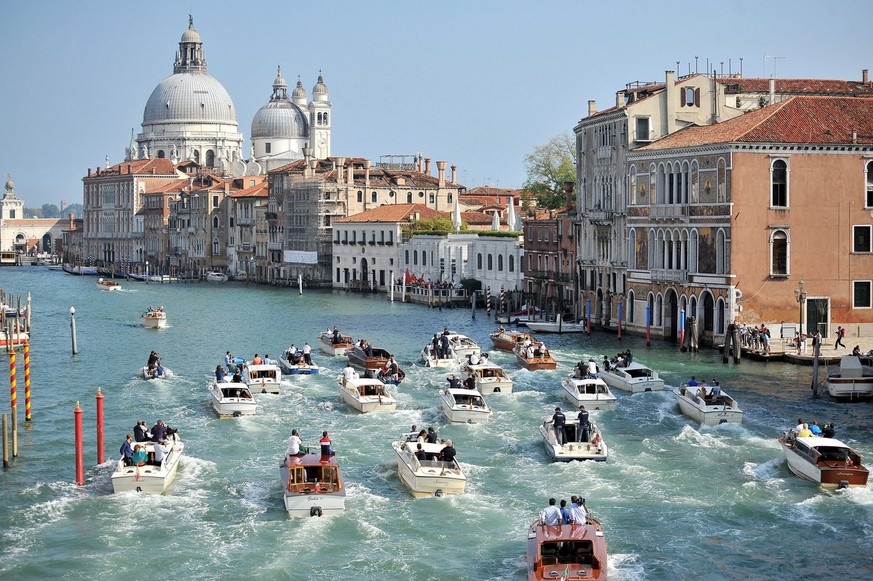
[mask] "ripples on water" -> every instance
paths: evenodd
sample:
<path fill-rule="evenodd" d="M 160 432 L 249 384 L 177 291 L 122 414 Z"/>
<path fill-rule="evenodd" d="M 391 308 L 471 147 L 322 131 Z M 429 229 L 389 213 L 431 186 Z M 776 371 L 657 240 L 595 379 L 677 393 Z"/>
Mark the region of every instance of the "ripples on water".
<path fill-rule="evenodd" d="M 870 404 L 842 404 L 810 397 L 810 368 L 752 362 L 723 366 L 717 352 L 679 353 L 670 345 L 607 334 L 544 336 L 560 364 L 555 373 L 519 370 L 512 355 L 494 351 L 491 358 L 512 373 L 515 392 L 488 397 L 495 416 L 483 425 L 447 425 L 436 393 L 448 371 L 425 369 L 415 363 L 423 343 L 444 326 L 463 332 L 490 350 L 487 334 L 495 328 L 480 309 L 474 322 L 468 309 L 433 310 L 367 296 L 308 291 L 301 297 L 295 291 L 239 285 L 125 283 L 122 293 L 96 292 L 93 279 L 32 268 L 0 269 L 0 286 L 17 294 L 33 293 L 35 337 L 31 352 L 34 422 L 19 433 L 20 455 L 0 477 L 0 576 L 9 579 L 171 577 L 202 579 L 254 577 L 270 579 L 525 579 L 527 526 L 548 498 L 582 494 L 606 528 L 611 579 L 791 579 L 827 576 L 872 577 L 873 497 L 869 488 L 825 494 L 789 473 L 775 438 L 800 417 L 836 422 L 839 436 L 865 454 L 871 450 Z M 565 406 L 559 383 L 578 359 L 612 354 L 627 347 L 674 385 L 691 375 L 717 379 L 747 412 L 743 425 L 700 427 L 681 415 L 670 392 L 620 396 L 618 410 L 594 413 L 611 449 L 608 463 L 550 463 L 536 428 L 557 404 Z M 343 331 L 393 350 L 408 376 L 397 392 L 400 409 L 393 413 L 356 415 L 340 401 L 335 382 L 345 361 L 315 354 L 322 375 L 286 377 L 280 396 L 260 395 L 257 416 L 218 421 L 211 408 L 205 386 L 225 350 L 251 358 L 256 352 L 277 357 L 291 343 L 316 345 L 317 332 L 336 323 Z M 111 461 L 95 467 L 94 396 L 99 385 L 105 395 L 107 457 L 111 459 L 137 419 L 162 420 L 181 430 L 188 453 L 167 496 L 111 494 Z M 345 515 L 328 519 L 288 519 L 282 503 L 278 466 L 291 428 L 299 428 L 306 444 L 315 444 L 322 430 L 330 431 L 349 488 Z M 390 442 L 411 425 L 436 427 L 441 437 L 452 437 L 469 478 L 466 496 L 414 500 L 397 478 Z M 84 413 L 86 485 L 74 486 L 72 409 L 80 399 Z M 143 382 L 136 374 L 154 348 L 176 376 L 164 382 Z M 148 304 L 168 309 L 171 328 L 147 332 L 139 326 L 139 315 Z M 70 358 L 69 305 L 75 305 L 80 355 Z M 23 372 L 19 366 L 18 397 L 23 418 Z"/>

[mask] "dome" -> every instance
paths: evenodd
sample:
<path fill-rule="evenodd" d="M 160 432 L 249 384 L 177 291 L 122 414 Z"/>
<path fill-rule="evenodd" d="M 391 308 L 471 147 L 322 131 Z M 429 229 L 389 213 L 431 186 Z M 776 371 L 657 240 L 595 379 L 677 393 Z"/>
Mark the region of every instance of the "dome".
<path fill-rule="evenodd" d="M 300 79 L 298 79 L 296 86 L 291 96 L 296 99 L 307 99 L 307 94 Z"/>
<path fill-rule="evenodd" d="M 12 180 L 8 180 L 7 182 L 6 180 L 5 186 L 6 190 L 10 192 L 14 190 L 14 183 Z"/>
<path fill-rule="evenodd" d="M 316 84 L 313 88 L 312 92 L 314 101 L 323 101 L 327 99 L 328 91 L 327 87 L 323 81 L 322 75 L 320 73 Z"/>
<path fill-rule="evenodd" d="M 251 138 L 308 138 L 308 128 L 306 117 L 298 106 L 285 99 L 276 99 L 269 102 L 259 109 L 253 119 L 251 127 Z"/>
<path fill-rule="evenodd" d="M 202 43 L 201 37 L 197 31 L 192 28 L 190 28 L 183 33 L 180 42 L 183 43 Z"/>
<path fill-rule="evenodd" d="M 152 93 L 147 102 L 143 118 L 143 126 L 156 123 L 175 122 L 221 123 L 237 125 L 235 110 L 232 100 L 226 90 L 216 79 L 205 73 L 192 73 L 187 72 L 174 74 L 162 80 Z"/>

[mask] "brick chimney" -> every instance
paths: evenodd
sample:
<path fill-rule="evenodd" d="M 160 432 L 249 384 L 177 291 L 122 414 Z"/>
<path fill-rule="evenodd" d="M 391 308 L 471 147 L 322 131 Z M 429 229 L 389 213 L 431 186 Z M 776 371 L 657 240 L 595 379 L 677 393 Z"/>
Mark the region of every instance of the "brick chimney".
<path fill-rule="evenodd" d="M 439 187 L 442 188 L 445 186 L 445 171 L 447 163 L 446 161 L 437 161 L 436 163 L 438 170 L 438 175 Z"/>
<path fill-rule="evenodd" d="M 767 104 L 774 104 L 775 100 L 775 79 L 771 77 L 769 80 L 769 103 Z"/>
<path fill-rule="evenodd" d="M 425 166 L 423 173 L 428 174 L 430 173 L 430 158 L 426 157 L 424 158 Z"/>
<path fill-rule="evenodd" d="M 616 108 L 620 109 L 625 107 L 625 91 L 617 91 L 616 94 L 616 100 L 615 104 Z"/>
<path fill-rule="evenodd" d="M 363 164 L 365 172 L 365 187 L 369 187 L 370 181 L 370 175 L 371 161 L 369 160 L 364 160 Z"/>
<path fill-rule="evenodd" d="M 588 116 L 590 117 L 596 114 L 597 113 L 596 100 L 588 100 Z"/>
<path fill-rule="evenodd" d="M 665 129 L 667 135 L 674 133 L 677 129 L 676 109 L 677 105 L 677 91 L 675 81 L 675 71 L 667 70 L 665 74 L 666 110 L 666 125 Z"/>
<path fill-rule="evenodd" d="M 868 73 L 868 69 L 863 69 L 862 72 L 862 83 L 864 84 L 868 84 L 869 82 Z"/>
<path fill-rule="evenodd" d="M 452 166 L 451 164 L 451 182 L 454 183 L 456 182 L 456 173 L 457 167 L 454 163 Z"/>
<path fill-rule="evenodd" d="M 337 170 L 337 175 L 336 180 L 338 184 L 343 182 L 344 178 L 345 158 L 343 157 L 337 157 L 334 161 L 334 165 Z"/>

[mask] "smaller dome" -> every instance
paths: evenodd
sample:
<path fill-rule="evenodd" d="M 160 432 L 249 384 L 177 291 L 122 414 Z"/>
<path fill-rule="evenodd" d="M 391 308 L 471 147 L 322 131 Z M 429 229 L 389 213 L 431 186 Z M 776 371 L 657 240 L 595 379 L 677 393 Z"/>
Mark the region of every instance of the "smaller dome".
<path fill-rule="evenodd" d="M 183 34 L 180 41 L 182 43 L 202 43 L 201 37 L 198 32 L 194 29 L 193 24 L 193 17 L 189 14 L 189 27 Z"/>
<path fill-rule="evenodd" d="M 305 99 L 307 98 L 307 94 L 300 79 L 298 79 L 296 86 L 291 96 L 296 99 L 300 98 Z"/>
<path fill-rule="evenodd" d="M 6 180 L 5 186 L 6 190 L 10 192 L 14 190 L 14 183 L 12 180 L 8 180 L 7 182 Z"/>
<path fill-rule="evenodd" d="M 251 127 L 251 139 L 270 138 L 307 138 L 309 133 L 307 119 L 298 106 L 285 99 L 275 99 L 264 105 L 254 116 Z"/>
<path fill-rule="evenodd" d="M 286 88 L 287 84 L 281 74 L 281 68 L 279 65 L 278 69 L 277 76 L 274 81 L 273 84 L 274 89 L 282 88 Z"/>
<path fill-rule="evenodd" d="M 312 91 L 314 97 L 318 95 L 328 95 L 328 89 L 324 82 L 323 83 L 323 78 L 321 74 L 318 77 L 317 82 Z"/>

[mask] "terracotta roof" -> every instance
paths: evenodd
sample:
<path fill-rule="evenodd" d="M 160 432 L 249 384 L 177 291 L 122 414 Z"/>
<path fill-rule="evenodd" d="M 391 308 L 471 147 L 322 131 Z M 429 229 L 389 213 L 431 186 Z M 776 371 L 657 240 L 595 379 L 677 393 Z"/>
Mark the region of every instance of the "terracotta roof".
<path fill-rule="evenodd" d="M 173 175 L 177 173 L 176 167 L 170 159 L 164 158 L 149 158 L 151 159 L 124 161 L 106 168 L 98 168 L 98 171 L 86 177 L 95 177 L 105 175 Z"/>
<path fill-rule="evenodd" d="M 422 188 L 439 188 L 439 179 L 435 176 L 415 170 L 387 169 L 374 165 L 369 169 L 369 181 L 370 187 L 407 189 Z M 336 157 L 332 157 L 324 160 L 317 160 L 314 179 L 327 183 L 336 183 L 339 170 L 332 168 Z M 345 158 L 344 181 L 347 181 L 347 172 L 351 169 L 354 174 L 354 184 L 359 187 L 365 186 L 365 179 L 364 158 Z M 305 160 L 298 160 L 284 166 L 270 170 L 270 174 L 285 174 L 304 175 Z M 449 181 L 446 176 L 444 182 L 446 187 L 463 188 L 461 184 Z"/>
<path fill-rule="evenodd" d="M 809 79 L 775 79 L 775 92 L 782 94 L 787 93 L 795 95 L 819 95 L 850 96 L 873 95 L 873 83 L 868 82 L 843 80 Z M 723 85 L 737 85 L 737 92 L 754 92 L 765 93 L 769 92 L 769 78 L 717 78 L 717 82 Z"/>
<path fill-rule="evenodd" d="M 759 143 L 842 144 L 873 144 L 873 99 L 844 97 L 797 96 L 721 123 L 707 126 L 690 126 L 635 151 L 657 150 L 720 143 L 745 142 Z"/>
<path fill-rule="evenodd" d="M 269 193 L 268 188 L 268 182 L 261 182 L 254 186 L 231 193 L 228 197 L 237 198 L 267 198 Z"/>
<path fill-rule="evenodd" d="M 413 214 L 418 213 L 420 219 L 430 219 L 438 217 L 449 217 L 452 215 L 448 212 L 441 212 L 434 210 L 423 204 L 385 204 L 376 208 L 369 210 L 344 218 L 334 221 L 338 223 L 383 222 L 402 222 L 409 221 Z"/>
<path fill-rule="evenodd" d="M 160 186 L 151 186 L 147 184 L 146 194 L 150 194 L 172 192 L 181 192 L 182 188 L 187 188 L 189 183 L 188 179 L 183 178 Z"/>
<path fill-rule="evenodd" d="M 473 212 L 461 212 L 462 223 L 463 222 L 469 225 L 486 225 L 490 227 L 493 221 L 493 213 Z M 504 221 L 501 217 L 501 223 Z"/>

